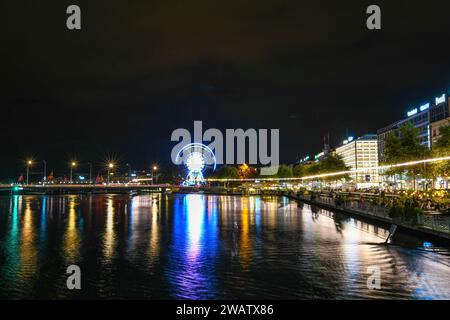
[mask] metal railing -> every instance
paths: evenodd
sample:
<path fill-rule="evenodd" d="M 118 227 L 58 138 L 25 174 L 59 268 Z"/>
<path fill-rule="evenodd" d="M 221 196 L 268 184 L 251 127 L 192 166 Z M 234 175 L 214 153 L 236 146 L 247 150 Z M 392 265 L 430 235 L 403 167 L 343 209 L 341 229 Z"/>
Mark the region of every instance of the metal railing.
<path fill-rule="evenodd" d="M 305 200 L 343 210 L 348 210 L 351 212 L 359 213 L 370 216 L 378 217 L 396 224 L 409 226 L 419 228 L 424 228 L 446 233 L 450 233 L 450 218 L 448 214 L 430 213 L 425 213 L 421 215 L 404 217 L 403 216 L 392 218 L 389 214 L 390 208 L 389 206 L 373 204 L 365 200 L 351 199 L 343 200 L 343 204 L 337 205 L 334 197 L 332 196 L 320 194 L 316 194 L 312 197 L 311 195 L 303 195 L 292 192 L 288 192 L 287 195 L 297 198 L 300 200 Z"/>

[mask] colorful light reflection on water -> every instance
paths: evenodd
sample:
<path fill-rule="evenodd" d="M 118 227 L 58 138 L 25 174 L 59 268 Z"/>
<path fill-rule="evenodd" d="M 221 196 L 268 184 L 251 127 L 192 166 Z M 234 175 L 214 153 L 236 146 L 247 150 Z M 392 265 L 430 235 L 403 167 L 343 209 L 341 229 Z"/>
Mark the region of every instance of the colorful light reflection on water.
<path fill-rule="evenodd" d="M 311 298 L 349 299 L 356 298 L 441 299 L 450 297 L 450 251 L 446 248 L 399 232 L 393 246 L 380 245 L 388 234 L 386 229 L 338 214 L 281 198 L 273 197 L 215 196 L 198 194 L 184 195 L 166 195 L 150 194 L 133 196 L 123 195 L 71 196 L 16 196 L 0 198 L 0 298 L 106 298 L 191 299 L 266 298 L 306 299 Z M 83 279 L 81 292 L 66 290 L 66 267 L 71 264 L 81 265 Z M 382 272 L 382 290 L 367 290 L 367 268 L 374 265 L 379 266 Z"/>

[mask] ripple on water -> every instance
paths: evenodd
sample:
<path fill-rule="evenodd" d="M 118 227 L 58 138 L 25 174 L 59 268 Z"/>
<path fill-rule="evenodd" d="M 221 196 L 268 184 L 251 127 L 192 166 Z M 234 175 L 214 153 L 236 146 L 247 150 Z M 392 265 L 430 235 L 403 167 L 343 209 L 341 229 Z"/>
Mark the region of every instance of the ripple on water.
<path fill-rule="evenodd" d="M 392 246 L 381 245 L 387 235 L 387 229 L 336 213 L 275 197 L 208 196 L 198 195 L 114 195 L 34 197 L 20 196 L 0 198 L 0 208 L 7 213 L 0 216 L 0 298 L 69 298 L 228 299 L 442 299 L 450 299 L 450 250 L 399 232 Z M 83 271 L 83 295 L 68 293 L 65 287 L 65 268 L 72 263 L 79 264 Z M 380 270 L 381 290 L 370 290 L 366 285 L 374 266 Z"/>

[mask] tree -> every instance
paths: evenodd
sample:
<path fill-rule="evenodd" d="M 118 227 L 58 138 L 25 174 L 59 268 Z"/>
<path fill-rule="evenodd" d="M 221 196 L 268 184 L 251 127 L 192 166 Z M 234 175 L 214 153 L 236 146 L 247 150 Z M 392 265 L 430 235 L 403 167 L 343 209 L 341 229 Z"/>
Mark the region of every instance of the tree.
<path fill-rule="evenodd" d="M 432 153 L 434 157 L 444 157 L 450 155 L 450 124 L 439 128 L 440 137 L 433 147 Z M 438 176 L 443 177 L 446 181 L 447 189 L 448 187 L 448 182 L 450 175 L 450 161 L 440 161 L 432 164 L 432 171 L 437 178 Z"/>
<path fill-rule="evenodd" d="M 237 168 L 238 172 L 239 178 L 244 179 L 255 178 L 257 175 L 257 169 L 248 165 L 245 163 L 241 165 Z"/>
<path fill-rule="evenodd" d="M 309 164 L 305 165 L 305 175 L 314 175 L 319 174 L 321 169 L 319 163 L 311 163 L 313 164 Z"/>
<path fill-rule="evenodd" d="M 239 177 L 238 169 L 234 167 L 228 166 L 221 166 L 217 171 L 215 175 L 216 178 L 223 179 L 238 179 Z"/>
<path fill-rule="evenodd" d="M 393 133 L 388 135 L 385 145 L 385 156 L 387 164 L 391 164 L 411 161 L 423 159 L 430 155 L 430 150 L 425 146 L 420 143 L 419 136 L 419 129 L 413 127 L 412 123 L 407 123 L 399 128 L 397 136 Z M 413 187 L 415 188 L 417 175 L 423 174 L 427 177 L 432 171 L 428 170 L 424 164 L 418 164 L 418 165 L 395 168 L 387 170 L 386 174 L 400 174 L 404 173 L 413 178 Z"/>
<path fill-rule="evenodd" d="M 400 162 L 401 157 L 402 157 L 400 152 L 401 148 L 401 140 L 394 132 L 390 132 L 387 136 L 385 142 L 385 148 L 384 150 L 385 154 L 386 164 L 392 164 Z M 388 169 L 385 173 L 388 175 L 400 174 L 404 172 L 404 168 L 391 168 L 393 169 Z"/>
<path fill-rule="evenodd" d="M 299 165 L 295 165 L 292 170 L 294 178 L 295 177 L 302 177 L 306 175 L 306 166 L 303 164 L 297 164 Z"/>
<path fill-rule="evenodd" d="M 441 151 L 447 155 L 450 154 L 450 122 L 448 125 L 440 127 L 439 130 L 440 137 L 434 146 L 434 149 L 437 149 Z"/>
<path fill-rule="evenodd" d="M 279 178 L 289 178 L 293 176 L 293 172 L 291 167 L 282 164 L 282 165 L 279 166 L 278 171 L 276 176 Z"/>
<path fill-rule="evenodd" d="M 340 155 L 335 155 L 329 154 L 325 159 L 318 163 L 318 171 L 320 174 L 337 172 L 350 170 L 350 167 L 346 166 L 345 163 Z M 335 176 L 325 177 L 322 179 L 329 181 L 334 181 L 338 179 L 342 179 L 349 180 L 350 176 L 347 174 L 340 176 Z"/>

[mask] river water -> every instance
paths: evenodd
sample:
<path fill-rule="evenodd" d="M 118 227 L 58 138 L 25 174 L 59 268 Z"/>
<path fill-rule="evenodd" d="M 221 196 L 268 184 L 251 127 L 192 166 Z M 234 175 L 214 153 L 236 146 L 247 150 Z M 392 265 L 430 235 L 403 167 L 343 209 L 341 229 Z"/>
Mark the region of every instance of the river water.
<path fill-rule="evenodd" d="M 450 249 L 400 232 L 395 235 L 391 246 L 382 245 L 389 232 L 382 227 L 281 197 L 190 195 L 176 194 L 172 195 L 147 194 L 134 196 L 126 195 L 13 196 L 0 198 L 0 298 L 7 299 L 80 299 L 339 299 L 450 299 Z M 69 290 L 66 285 L 67 277 L 66 270 L 69 265 L 78 265 L 81 270 L 81 290 Z M 378 278 L 381 288 L 377 290 Z"/>

